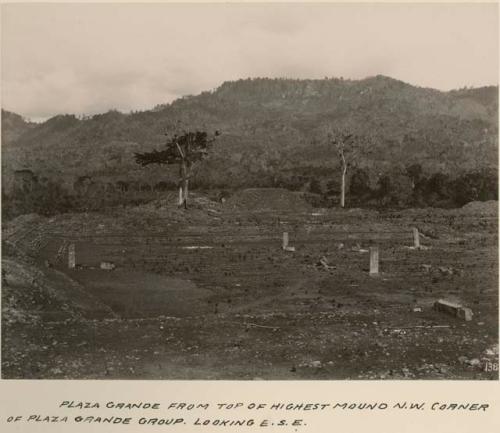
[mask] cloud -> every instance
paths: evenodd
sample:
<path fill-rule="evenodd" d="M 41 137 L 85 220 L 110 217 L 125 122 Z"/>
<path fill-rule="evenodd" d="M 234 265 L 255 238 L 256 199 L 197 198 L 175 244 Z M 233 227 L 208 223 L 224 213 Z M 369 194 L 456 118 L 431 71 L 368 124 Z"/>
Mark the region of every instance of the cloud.
<path fill-rule="evenodd" d="M 346 78 L 362 78 L 369 75 L 384 74 L 418 85 L 447 89 L 459 87 L 496 84 L 498 75 L 498 17 L 496 4 L 310 4 L 70 4 L 9 4 L 2 7 L 2 106 L 30 117 L 39 118 L 61 113 L 95 113 L 114 108 L 125 111 L 149 108 L 187 94 L 194 94 L 219 86 L 223 81 L 256 76 L 304 78 L 321 78 L 325 76 L 342 76 Z"/>

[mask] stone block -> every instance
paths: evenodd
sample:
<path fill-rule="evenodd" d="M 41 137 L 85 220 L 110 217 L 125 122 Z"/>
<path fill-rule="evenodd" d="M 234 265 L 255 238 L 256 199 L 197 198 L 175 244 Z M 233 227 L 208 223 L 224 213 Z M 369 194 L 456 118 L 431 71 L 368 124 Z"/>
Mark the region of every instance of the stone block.
<path fill-rule="evenodd" d="M 442 312 L 447 314 L 461 319 L 467 321 L 471 321 L 473 316 L 473 311 L 469 308 L 463 307 L 462 305 L 450 301 L 442 300 L 437 300 L 434 305 L 434 309 L 439 312 Z"/>
<path fill-rule="evenodd" d="M 115 265 L 113 262 L 104 261 L 100 263 L 100 269 L 105 270 L 111 270 L 115 269 L 116 266 Z"/>

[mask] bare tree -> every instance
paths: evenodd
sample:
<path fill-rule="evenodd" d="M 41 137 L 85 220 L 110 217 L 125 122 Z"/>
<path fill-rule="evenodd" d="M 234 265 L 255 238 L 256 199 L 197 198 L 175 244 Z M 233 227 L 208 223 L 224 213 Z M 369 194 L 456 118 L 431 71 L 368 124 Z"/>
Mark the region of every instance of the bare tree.
<path fill-rule="evenodd" d="M 346 176 L 349 169 L 357 163 L 362 149 L 363 141 L 361 138 L 356 136 L 352 133 L 347 131 L 335 129 L 336 130 L 331 129 L 328 133 L 328 142 L 336 148 L 340 160 L 341 176 L 341 188 L 340 205 L 343 209 L 345 206 Z"/>

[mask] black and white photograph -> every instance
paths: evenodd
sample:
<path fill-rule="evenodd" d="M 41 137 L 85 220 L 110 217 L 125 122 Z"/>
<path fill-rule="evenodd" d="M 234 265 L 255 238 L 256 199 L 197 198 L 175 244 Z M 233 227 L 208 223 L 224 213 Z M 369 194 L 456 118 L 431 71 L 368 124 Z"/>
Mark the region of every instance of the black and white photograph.
<path fill-rule="evenodd" d="M 498 3 L 195 3 L 1 4 L 1 379 L 299 381 L 498 380 L 498 122 L 499 18 Z"/>

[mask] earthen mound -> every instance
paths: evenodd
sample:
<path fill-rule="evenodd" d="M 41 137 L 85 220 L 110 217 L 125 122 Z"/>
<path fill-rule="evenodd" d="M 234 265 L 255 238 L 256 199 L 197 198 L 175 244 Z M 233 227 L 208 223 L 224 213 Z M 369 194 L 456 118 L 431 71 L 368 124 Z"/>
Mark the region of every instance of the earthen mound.
<path fill-rule="evenodd" d="M 488 201 L 483 201 L 485 202 L 477 201 L 472 201 L 465 205 L 461 208 L 461 212 L 469 214 L 482 215 L 487 215 L 494 216 L 498 215 L 498 201 L 492 200 Z"/>
<path fill-rule="evenodd" d="M 300 212 L 310 211 L 311 207 L 306 201 L 302 193 L 289 191 L 281 188 L 250 188 L 234 194 L 226 203 L 225 207 L 235 210 L 248 211 L 263 211 Z"/>

